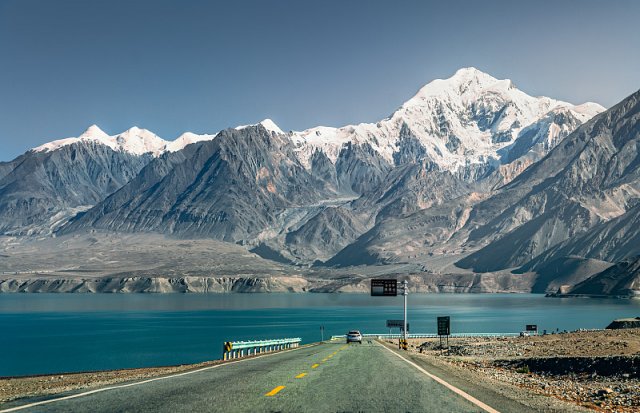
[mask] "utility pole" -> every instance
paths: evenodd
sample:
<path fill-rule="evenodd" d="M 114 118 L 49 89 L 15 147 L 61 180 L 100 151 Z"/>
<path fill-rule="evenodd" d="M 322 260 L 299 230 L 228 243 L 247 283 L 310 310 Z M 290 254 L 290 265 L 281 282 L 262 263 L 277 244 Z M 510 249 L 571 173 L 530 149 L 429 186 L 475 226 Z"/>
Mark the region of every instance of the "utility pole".
<path fill-rule="evenodd" d="M 403 288 L 404 304 L 404 320 L 403 337 L 405 345 L 406 345 L 407 341 L 407 307 L 408 285 L 408 281 L 403 279 L 402 284 Z"/>

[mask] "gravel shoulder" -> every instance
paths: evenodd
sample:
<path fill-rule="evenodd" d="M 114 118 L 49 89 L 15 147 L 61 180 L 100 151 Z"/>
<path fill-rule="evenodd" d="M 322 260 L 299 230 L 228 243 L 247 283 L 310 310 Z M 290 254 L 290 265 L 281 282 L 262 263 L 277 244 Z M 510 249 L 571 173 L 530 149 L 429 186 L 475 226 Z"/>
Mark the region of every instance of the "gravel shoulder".
<path fill-rule="evenodd" d="M 222 363 L 222 361 L 217 360 L 203 363 L 175 366 L 118 370 L 36 376 L 7 378 L 0 378 L 0 404 L 24 398 L 39 397 L 79 390 L 88 390 L 116 384 L 163 376 L 210 366 Z"/>
<path fill-rule="evenodd" d="M 567 402 L 572 410 L 583 409 L 612 412 L 640 412 L 640 329 L 587 331 L 531 337 L 450 339 L 448 350 L 439 348 L 439 341 L 435 339 L 410 339 L 410 357 L 423 361 L 435 370 L 439 369 L 448 376 L 489 388 L 506 396 L 513 397 L 537 411 L 567 411 Z"/>

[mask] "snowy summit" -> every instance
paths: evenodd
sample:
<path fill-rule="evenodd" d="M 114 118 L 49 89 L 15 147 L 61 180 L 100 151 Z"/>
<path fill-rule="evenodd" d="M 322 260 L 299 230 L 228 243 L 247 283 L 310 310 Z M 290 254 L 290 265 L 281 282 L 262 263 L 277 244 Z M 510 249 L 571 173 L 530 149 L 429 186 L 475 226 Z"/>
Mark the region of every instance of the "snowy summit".
<path fill-rule="evenodd" d="M 578 106 L 546 97 L 532 97 L 516 88 L 509 79 L 499 80 L 475 68 L 462 68 L 448 79 L 437 79 L 422 87 L 414 96 L 399 107 L 391 116 L 376 123 L 364 123 L 337 128 L 321 126 L 290 134 L 301 162 L 308 168 L 314 151 L 322 151 L 334 163 L 345 144 L 350 143 L 368 145 L 390 163 L 394 164 L 394 156 L 407 141 L 416 142 L 423 148 L 424 157 L 442 169 L 454 171 L 469 165 L 497 162 L 505 163 L 514 157 L 514 151 L 522 151 L 522 145 L 516 145 L 520 137 L 527 137 L 527 151 L 537 145 L 547 151 L 579 125 L 604 110 L 602 106 L 589 102 Z M 190 144 L 215 138 L 218 134 L 203 134 L 185 133 L 172 142 L 166 141 L 147 130 L 134 127 L 117 135 L 109 136 L 94 124 L 78 137 L 58 140 L 36 147 L 33 151 L 49 151 L 77 142 L 94 142 L 106 145 L 117 151 L 124 151 L 138 155 L 147 154 L 158 156 L 164 152 L 176 152 Z M 271 119 L 265 119 L 257 124 L 236 126 L 237 130 L 260 125 L 271 133 L 285 134 Z"/>
<path fill-rule="evenodd" d="M 537 126 L 554 111 L 565 113 L 580 124 L 606 109 L 596 103 L 587 103 L 579 106 L 545 97 L 532 97 L 516 88 L 510 80 L 499 80 L 475 68 L 459 69 L 451 78 L 434 80 L 423 87 L 388 118 L 376 123 L 365 123 L 338 128 L 326 127 L 317 127 L 293 133 L 303 163 L 309 165 L 310 156 L 317 150 L 323 151 L 334 162 L 346 142 L 367 143 L 388 161 L 393 164 L 393 154 L 398 151 L 401 138 L 414 138 L 424 147 L 428 158 L 444 170 L 456 170 L 469 164 L 480 164 L 501 157 L 499 151 L 512 145 L 527 127 L 540 126 L 538 132 L 545 136 L 535 136 L 534 141 L 561 139 L 562 127 L 548 122 Z"/>

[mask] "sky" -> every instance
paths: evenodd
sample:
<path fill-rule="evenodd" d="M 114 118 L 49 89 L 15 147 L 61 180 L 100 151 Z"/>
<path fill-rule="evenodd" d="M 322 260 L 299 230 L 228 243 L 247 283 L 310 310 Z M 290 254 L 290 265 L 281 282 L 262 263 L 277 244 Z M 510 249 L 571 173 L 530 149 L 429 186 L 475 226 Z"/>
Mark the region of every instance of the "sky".
<path fill-rule="evenodd" d="M 640 88 L 640 0 L 443 1 L 257 0 L 211 1 L 123 0 L 0 0 L 0 161 L 10 160 L 27 150 L 51 140 L 79 135 L 94 123 L 111 135 L 137 125 L 171 141 L 184 132 L 214 133 L 222 129 L 271 118 L 284 130 L 303 130 L 317 125 L 336 126 L 384 119 L 431 79 L 450 77 L 458 68 L 472 66 L 499 78 L 509 78 L 524 92 L 578 103 L 593 101 L 609 107 Z"/>

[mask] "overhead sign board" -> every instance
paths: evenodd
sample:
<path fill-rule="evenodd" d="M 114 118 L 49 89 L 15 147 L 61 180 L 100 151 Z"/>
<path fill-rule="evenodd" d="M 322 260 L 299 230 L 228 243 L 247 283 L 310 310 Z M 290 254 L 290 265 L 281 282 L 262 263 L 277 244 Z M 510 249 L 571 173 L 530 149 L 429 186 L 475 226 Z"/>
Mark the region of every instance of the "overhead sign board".
<path fill-rule="evenodd" d="M 403 328 L 404 322 L 403 320 L 387 320 L 386 324 L 387 328 Z"/>
<path fill-rule="evenodd" d="M 438 335 L 441 336 L 446 336 L 450 335 L 450 317 L 448 316 L 443 316 L 441 317 L 437 317 L 437 323 Z"/>
<path fill-rule="evenodd" d="M 538 329 L 537 325 L 526 325 L 526 331 L 536 331 L 537 333 Z"/>
<path fill-rule="evenodd" d="M 371 279 L 371 296 L 397 296 L 397 280 L 393 279 Z"/>

